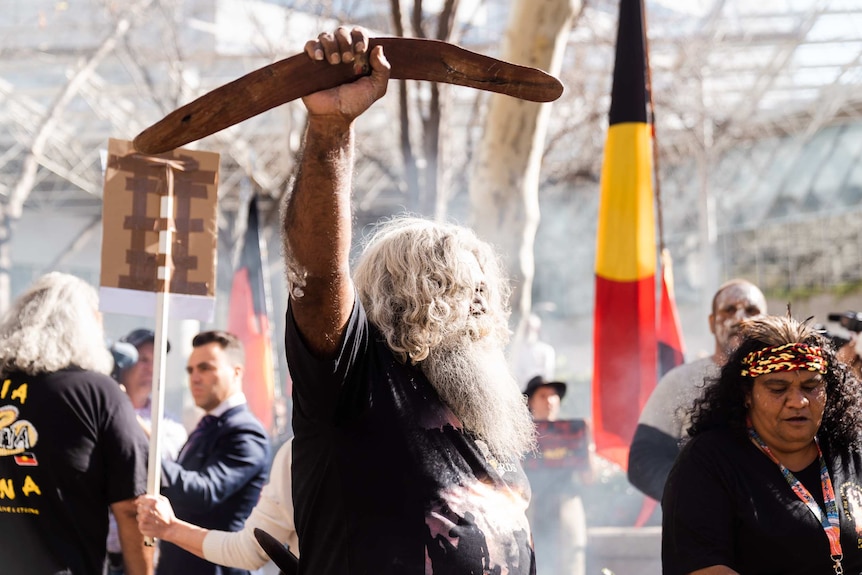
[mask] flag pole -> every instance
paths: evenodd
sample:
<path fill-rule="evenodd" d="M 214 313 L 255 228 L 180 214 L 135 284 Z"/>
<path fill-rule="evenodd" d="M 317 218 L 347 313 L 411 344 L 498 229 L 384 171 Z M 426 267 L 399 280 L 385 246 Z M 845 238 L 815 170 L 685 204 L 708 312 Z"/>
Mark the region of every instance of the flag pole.
<path fill-rule="evenodd" d="M 642 19 L 642 33 L 644 41 L 645 71 L 645 82 L 647 95 L 648 117 L 652 139 L 653 179 L 653 189 L 656 207 L 656 221 L 658 240 L 658 252 L 660 256 L 660 272 L 662 276 L 659 281 L 664 282 L 665 265 L 665 249 L 663 219 L 663 211 L 659 171 L 660 167 L 657 137 L 656 120 L 650 59 L 649 39 L 647 31 L 647 18 L 645 0 L 640 0 Z M 644 496 L 641 507 L 633 527 L 643 527 L 652 515 L 658 503 L 648 496 Z M 660 313 L 660 304 L 657 309 Z"/>
<path fill-rule="evenodd" d="M 659 317 L 657 322 L 659 346 L 659 377 L 663 376 L 669 368 L 682 363 L 684 354 L 681 333 L 673 288 L 672 258 L 665 242 L 663 219 L 663 206 L 661 190 L 660 155 L 657 136 L 656 117 L 653 92 L 652 73 L 650 62 L 649 37 L 647 33 L 647 23 L 645 0 L 640 0 L 643 17 L 642 22 L 645 53 L 645 79 L 647 92 L 648 114 L 650 119 L 652 138 L 653 178 L 653 188 L 655 196 L 658 244 L 661 278 L 661 299 L 658 306 Z M 635 527 L 642 527 L 647 523 L 658 505 L 657 501 L 648 496 L 644 496 L 641 509 L 635 522 Z M 661 349 L 663 344 L 676 350 L 678 357 L 674 357 L 671 365 L 665 365 L 667 360 L 662 357 Z M 670 335 L 671 339 L 666 341 L 665 338 Z"/>
<path fill-rule="evenodd" d="M 647 31 L 647 22 L 645 0 L 640 0 L 641 9 L 643 16 L 642 23 L 645 52 L 645 78 L 647 93 L 647 100 L 649 108 L 649 122 L 651 126 L 653 169 L 653 183 L 656 208 L 656 219 L 658 235 L 659 253 L 663 253 L 665 249 L 663 218 L 663 209 L 660 176 L 660 156 L 658 146 L 655 108 L 653 96 L 653 88 L 650 58 L 649 39 Z"/>

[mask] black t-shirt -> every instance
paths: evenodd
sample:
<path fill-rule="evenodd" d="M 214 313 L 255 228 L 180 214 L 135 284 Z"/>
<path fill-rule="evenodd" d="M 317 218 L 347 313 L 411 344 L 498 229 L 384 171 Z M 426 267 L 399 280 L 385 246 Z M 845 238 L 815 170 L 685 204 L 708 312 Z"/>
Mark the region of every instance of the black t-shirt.
<path fill-rule="evenodd" d="M 664 574 L 683 574 L 714 565 L 726 565 L 745 575 L 770 574 L 833 574 L 828 541 L 821 524 L 792 490 L 776 465 L 752 443 L 744 432 L 716 430 L 697 435 L 682 451 L 669 477 L 662 502 L 663 514 L 662 557 Z M 839 508 L 844 574 L 862 574 L 862 484 L 860 455 L 855 453 L 843 455 L 831 452 L 826 444 L 822 446 Z M 819 462 L 796 474 L 822 507 L 823 497 L 819 474 Z"/>
<path fill-rule="evenodd" d="M 0 572 L 18 575 L 42 575 L 59 573 L 81 575 L 101 573 L 108 529 L 108 506 L 112 503 L 132 498 L 146 491 L 146 464 L 148 444 L 128 398 L 115 381 L 104 375 L 82 370 L 70 369 L 46 375 L 30 376 L 19 373 L 0 376 Z"/>
<path fill-rule="evenodd" d="M 296 328 L 290 309 L 287 314 L 286 349 L 294 387 L 294 438 L 292 474 L 296 524 L 300 542 L 300 572 L 318 575 L 459 574 L 506 573 L 513 575 L 536 573 L 525 511 L 529 501 L 529 485 L 518 460 L 497 461 L 487 456 L 487 447 L 462 429 L 459 421 L 442 402 L 420 370 L 397 362 L 378 331 L 368 321 L 357 299 L 336 358 L 320 362 L 308 352 Z"/>

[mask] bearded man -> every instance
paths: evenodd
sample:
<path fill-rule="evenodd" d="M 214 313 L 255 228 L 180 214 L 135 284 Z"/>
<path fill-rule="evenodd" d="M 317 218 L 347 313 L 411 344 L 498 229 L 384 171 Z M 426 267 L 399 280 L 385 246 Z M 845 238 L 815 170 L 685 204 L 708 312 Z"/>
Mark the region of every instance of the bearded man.
<path fill-rule="evenodd" d="M 508 337 L 507 286 L 501 281 L 498 264 L 490 247 L 465 228 L 412 218 L 395 218 L 379 227 L 359 259 L 353 281 L 349 274 L 354 120 L 385 93 L 390 69 L 380 46 L 367 53 L 368 39 L 362 30 L 341 28 L 306 44 L 308 57 L 334 65 L 370 61 L 371 76 L 304 98 L 309 117 L 299 175 L 284 209 L 283 228 L 290 295 L 286 325 L 286 351 L 293 381 L 294 416 L 293 494 L 300 549 L 300 574 L 415 574 L 536 573 L 526 513 L 530 490 L 519 462 L 534 445 L 534 426 L 518 386 L 508 369 L 503 347 Z"/>

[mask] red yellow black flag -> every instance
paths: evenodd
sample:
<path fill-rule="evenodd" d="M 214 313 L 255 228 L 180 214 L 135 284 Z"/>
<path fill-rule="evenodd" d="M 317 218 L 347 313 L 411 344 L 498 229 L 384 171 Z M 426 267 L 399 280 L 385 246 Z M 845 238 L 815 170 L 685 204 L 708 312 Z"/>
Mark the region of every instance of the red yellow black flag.
<path fill-rule="evenodd" d="M 229 304 L 228 330 L 239 337 L 245 349 L 245 366 L 243 380 L 243 391 L 246 396 L 250 410 L 261 422 L 268 432 L 273 433 L 274 413 L 274 367 L 267 307 L 262 250 L 263 239 L 260 234 L 258 211 L 256 198 L 251 198 L 248 209 L 248 221 L 239 262 L 234 274 Z"/>
<path fill-rule="evenodd" d="M 592 388 L 592 411 L 595 443 L 598 454 L 626 469 L 629 448 L 640 412 L 656 383 L 657 362 L 656 305 L 656 243 L 653 183 L 652 134 L 647 112 L 646 44 L 642 0 L 621 0 L 609 122 L 601 176 L 595 272 L 594 361 Z"/>

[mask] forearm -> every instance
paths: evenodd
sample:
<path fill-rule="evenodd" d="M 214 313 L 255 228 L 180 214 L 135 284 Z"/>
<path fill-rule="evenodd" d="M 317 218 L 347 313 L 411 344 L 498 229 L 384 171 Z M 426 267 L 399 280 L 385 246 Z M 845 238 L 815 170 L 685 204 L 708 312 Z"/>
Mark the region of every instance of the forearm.
<path fill-rule="evenodd" d="M 349 254 L 351 229 L 350 212 L 351 175 L 353 164 L 353 130 L 351 124 L 339 119 L 313 117 L 309 119 L 298 175 L 286 207 L 284 223 L 284 231 L 291 255 L 309 276 L 319 278 L 328 276 L 332 270 L 346 265 Z"/>
<path fill-rule="evenodd" d="M 288 544 L 293 554 L 298 554 L 298 541 L 294 525 L 293 511 L 290 484 L 290 456 L 288 443 L 287 449 L 282 448 L 274 460 L 269 483 L 262 491 L 260 500 L 247 519 L 241 531 L 233 532 L 210 531 L 204 542 L 204 552 L 208 561 L 252 570 L 258 568 L 269 560 L 259 545 L 253 531 L 258 528 L 267 532 L 281 542 Z"/>
<path fill-rule="evenodd" d="M 208 530 L 179 519 L 175 515 L 168 499 L 161 495 L 155 496 L 145 495 L 138 498 L 137 503 L 137 527 L 144 535 L 171 543 L 201 558 L 205 559 L 203 552 L 203 542 Z"/>
<path fill-rule="evenodd" d="M 111 509 L 116 519 L 119 539 L 125 565 L 125 572 L 129 575 L 153 575 L 153 548 L 144 545 L 144 537 L 137 527 L 135 500 L 125 500 L 111 505 Z"/>
<path fill-rule="evenodd" d="M 258 569 L 270 560 L 258 543 L 253 531 L 257 528 L 264 530 L 282 543 L 286 543 L 294 554 L 298 554 L 298 541 L 294 526 L 291 488 L 290 479 L 291 443 L 287 442 L 279 451 L 273 461 L 269 484 L 264 487 L 259 501 L 247 519 L 242 529 L 237 532 L 209 531 L 203 542 L 204 559 L 214 563 L 250 570 Z"/>
<path fill-rule="evenodd" d="M 637 428 L 629 453 L 628 476 L 630 483 L 642 492 L 656 500 L 661 501 L 665 483 L 679 451 L 676 439 L 650 426 L 640 424 Z"/>
<path fill-rule="evenodd" d="M 295 185 L 286 205 L 283 222 L 286 254 L 294 317 L 312 349 L 323 354 L 333 349 L 353 306 L 353 293 L 349 275 L 349 255 L 351 239 L 351 176 L 353 157 L 353 138 L 351 125 L 341 120 L 328 117 L 320 118 L 312 116 L 309 122 L 300 168 Z"/>
<path fill-rule="evenodd" d="M 210 562 L 240 569 L 257 570 L 268 562 L 269 558 L 257 542 L 251 527 L 247 525 L 239 532 L 229 532 L 214 530 L 209 531 L 202 543 L 203 558 Z M 275 533 L 269 533 L 278 538 Z"/>
<path fill-rule="evenodd" d="M 158 538 L 174 544 L 188 552 L 204 559 L 209 559 L 204 555 L 203 546 L 203 542 L 210 530 L 205 529 L 176 518 L 174 518 L 169 525 L 165 526 Z"/>

